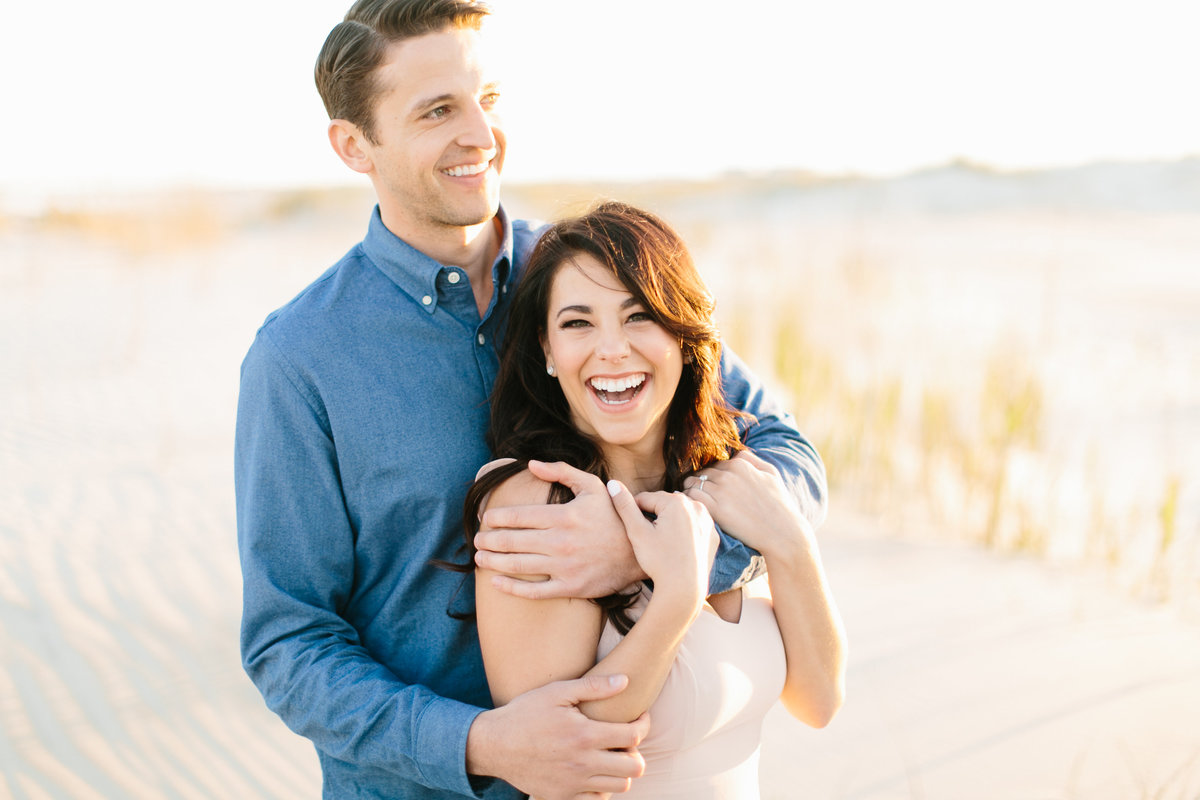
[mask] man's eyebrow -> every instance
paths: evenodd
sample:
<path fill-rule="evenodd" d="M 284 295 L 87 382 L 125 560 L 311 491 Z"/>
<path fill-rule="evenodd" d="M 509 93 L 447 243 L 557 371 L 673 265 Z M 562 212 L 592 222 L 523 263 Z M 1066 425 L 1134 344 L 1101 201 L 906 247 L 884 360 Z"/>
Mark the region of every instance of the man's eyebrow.
<path fill-rule="evenodd" d="M 422 111 L 445 103 L 453 99 L 453 95 L 444 92 L 443 94 L 417 100 L 412 104 L 411 109 L 414 113 Z"/>
<path fill-rule="evenodd" d="M 412 105 L 412 110 L 415 112 L 435 107 L 451 101 L 455 99 L 454 93 L 443 93 L 439 95 L 416 100 Z M 495 81 L 485 84 L 481 89 L 480 94 L 488 94 L 495 93 L 500 89 L 501 85 L 500 81 Z"/>

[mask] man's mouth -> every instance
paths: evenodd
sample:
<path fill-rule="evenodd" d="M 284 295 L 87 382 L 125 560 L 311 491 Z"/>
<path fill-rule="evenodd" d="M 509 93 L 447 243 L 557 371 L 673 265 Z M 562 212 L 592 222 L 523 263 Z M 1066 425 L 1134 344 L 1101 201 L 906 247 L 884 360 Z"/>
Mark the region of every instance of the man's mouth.
<path fill-rule="evenodd" d="M 487 159 L 476 164 L 460 165 L 448 168 L 442 170 L 443 174 L 453 177 L 470 177 L 483 173 L 489 169 L 497 153 L 493 150 L 488 155 Z"/>
<path fill-rule="evenodd" d="M 589 386 L 600 402 L 609 405 L 618 405 L 630 402 L 642 391 L 647 377 L 644 372 L 619 378 L 594 377 L 587 382 Z"/>

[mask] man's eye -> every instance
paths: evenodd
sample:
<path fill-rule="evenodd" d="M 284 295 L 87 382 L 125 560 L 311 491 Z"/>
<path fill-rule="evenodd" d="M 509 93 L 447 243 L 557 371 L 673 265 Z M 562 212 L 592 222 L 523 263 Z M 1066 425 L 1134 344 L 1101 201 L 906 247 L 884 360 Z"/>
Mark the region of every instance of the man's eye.
<path fill-rule="evenodd" d="M 440 106 L 427 113 L 426 117 L 433 119 L 440 119 L 445 117 L 449 112 L 449 108 L 445 106 Z"/>
<path fill-rule="evenodd" d="M 494 92 L 483 95 L 480 99 L 480 105 L 486 108 L 490 108 L 496 105 L 500 96 L 498 92 Z"/>

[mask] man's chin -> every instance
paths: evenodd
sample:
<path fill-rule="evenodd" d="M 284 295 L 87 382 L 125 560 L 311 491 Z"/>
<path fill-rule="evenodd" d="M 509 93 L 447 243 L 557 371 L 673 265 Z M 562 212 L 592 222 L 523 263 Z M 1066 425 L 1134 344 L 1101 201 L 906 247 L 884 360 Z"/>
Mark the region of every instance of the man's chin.
<path fill-rule="evenodd" d="M 496 200 L 481 204 L 473 208 L 458 208 L 449 217 L 447 224 L 459 227 L 472 227 L 484 224 L 494 219 L 498 212 L 499 201 L 497 197 Z"/>

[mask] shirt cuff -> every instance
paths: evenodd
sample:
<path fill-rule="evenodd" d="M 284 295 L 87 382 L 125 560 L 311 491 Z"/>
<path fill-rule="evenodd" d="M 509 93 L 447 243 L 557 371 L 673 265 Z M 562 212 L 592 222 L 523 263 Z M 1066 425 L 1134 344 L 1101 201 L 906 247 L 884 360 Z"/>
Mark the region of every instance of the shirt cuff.
<path fill-rule="evenodd" d="M 417 730 L 416 751 L 423 782 L 428 786 L 442 788 L 471 797 L 478 796 L 466 772 L 466 749 L 468 733 L 473 722 L 483 709 L 445 698 L 437 698 L 426 706 L 421 714 Z"/>

